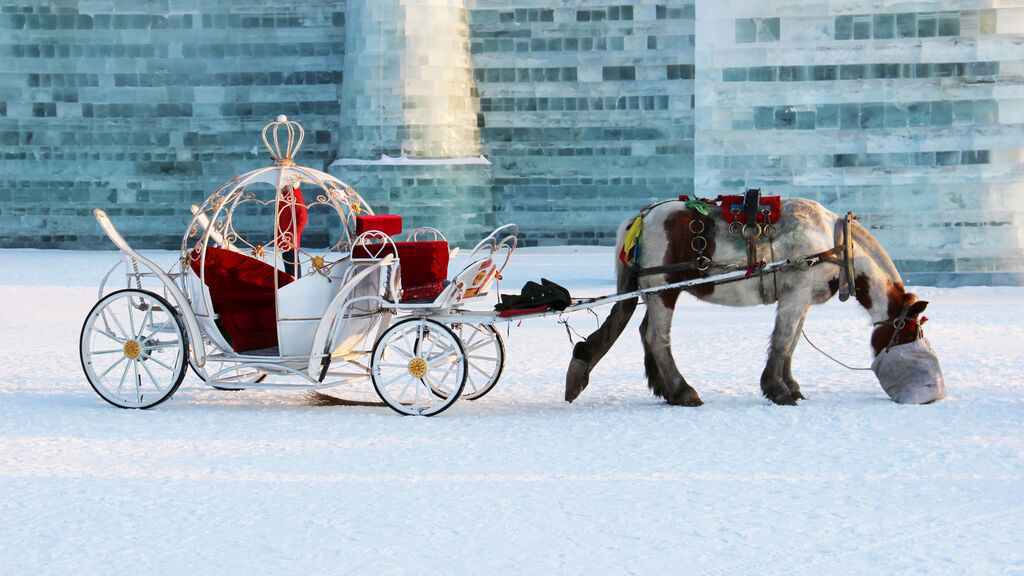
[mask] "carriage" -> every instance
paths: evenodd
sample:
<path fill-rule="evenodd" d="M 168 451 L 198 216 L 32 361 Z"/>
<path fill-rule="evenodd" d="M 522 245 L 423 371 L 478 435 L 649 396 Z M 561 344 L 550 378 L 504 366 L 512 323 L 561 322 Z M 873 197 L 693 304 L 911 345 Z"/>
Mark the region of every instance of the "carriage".
<path fill-rule="evenodd" d="M 505 347 L 495 324 L 502 320 L 564 314 L 613 304 L 609 317 L 594 333 L 575 345 L 566 377 L 566 400 L 572 402 L 587 385 L 591 371 L 619 335 L 641 297 L 648 306 L 641 329 L 649 387 L 671 404 L 700 405 L 702 400 L 675 368 L 668 337 L 676 295 L 683 290 L 712 303 L 747 306 L 776 303 L 776 324 L 761 382 L 762 393 L 776 404 L 794 404 L 804 397 L 790 370 L 790 359 L 809 306 L 857 291 L 857 300 L 872 317 L 873 368 L 887 394 L 896 402 L 929 403 L 946 395 L 937 357 L 925 341 L 918 317 L 928 303 L 905 291 L 897 269 L 876 240 L 848 214 L 842 219 L 813 201 L 772 197 L 765 208 L 757 190 L 750 190 L 738 209 L 739 196 L 654 203 L 620 226 L 617 239 L 617 293 L 563 303 L 499 311 L 469 306 L 487 295 L 517 246 L 516 225 L 502 225 L 479 242 L 453 275 L 447 271 L 455 253 L 441 232 L 428 226 L 411 231 L 403 240 L 401 216 L 375 213 L 353 188 L 331 175 L 294 164 L 304 133 L 301 126 L 283 116 L 265 126 L 261 135 L 274 164 L 233 178 L 193 210 L 176 262 L 165 270 L 130 247 L 102 210 L 94 211 L 99 224 L 123 255 L 102 280 L 97 303 L 86 317 L 80 340 L 81 364 L 92 387 L 106 401 L 123 408 L 150 408 L 169 398 L 179 387 L 189 366 L 206 384 L 219 389 L 295 389 L 319 391 L 369 381 L 382 402 L 401 414 L 430 416 L 444 411 L 459 398 L 478 399 L 493 389 L 505 366 Z M 307 221 L 326 216 L 331 234 L 316 241 L 326 248 L 312 249 L 301 239 Z M 708 212 L 711 204 L 721 207 L 721 219 Z"/>
<path fill-rule="evenodd" d="M 174 395 L 189 367 L 207 384 L 218 389 L 293 389 L 319 391 L 368 380 L 382 401 L 399 413 L 429 416 L 442 412 L 459 398 L 478 399 L 492 389 L 504 368 L 504 341 L 493 325 L 496 313 L 463 314 L 469 303 L 483 299 L 515 250 L 518 230 L 514 224 L 501 226 L 479 242 L 452 275 L 447 270 L 459 248 L 451 249 L 440 230 L 419 227 L 402 238 L 401 216 L 376 214 L 352 187 L 329 174 L 294 163 L 305 132 L 299 124 L 282 116 L 265 126 L 261 135 L 274 164 L 234 177 L 193 210 L 176 261 L 166 270 L 131 247 L 102 210 L 95 210 L 96 221 L 121 252 L 121 260 L 102 278 L 98 301 L 86 317 L 80 340 L 80 358 L 89 383 L 105 401 L 122 408 L 152 408 Z M 333 238 L 316 238 L 327 247 L 313 249 L 301 239 L 306 222 L 323 217 Z"/>

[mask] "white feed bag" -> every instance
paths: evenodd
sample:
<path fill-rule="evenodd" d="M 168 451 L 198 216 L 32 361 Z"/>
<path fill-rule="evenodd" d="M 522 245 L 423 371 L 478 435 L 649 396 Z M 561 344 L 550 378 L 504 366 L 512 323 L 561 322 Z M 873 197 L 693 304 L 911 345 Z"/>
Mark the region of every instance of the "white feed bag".
<path fill-rule="evenodd" d="M 893 401 L 903 404 L 925 404 L 944 398 L 946 394 L 945 384 L 936 354 L 923 337 L 913 342 L 894 346 L 880 352 L 871 365 L 882 387 Z"/>

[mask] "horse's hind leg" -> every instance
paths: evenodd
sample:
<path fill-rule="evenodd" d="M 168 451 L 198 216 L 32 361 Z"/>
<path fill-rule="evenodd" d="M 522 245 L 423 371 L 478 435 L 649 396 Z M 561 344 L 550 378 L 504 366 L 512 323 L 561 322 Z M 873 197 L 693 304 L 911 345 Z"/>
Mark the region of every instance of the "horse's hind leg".
<path fill-rule="evenodd" d="M 761 387 L 763 394 L 773 402 L 782 405 L 795 405 L 797 399 L 803 398 L 798 385 L 791 375 L 791 361 L 800 329 L 809 307 L 809 303 L 798 303 L 788 299 L 778 301 L 775 324 L 770 343 L 767 362 L 761 377 Z"/>
<path fill-rule="evenodd" d="M 671 405 L 699 406 L 703 404 L 696 390 L 690 386 L 679 372 L 671 352 L 670 332 L 674 305 L 679 294 L 654 295 L 649 298 L 645 318 L 641 326 L 641 334 L 645 355 L 645 366 L 650 387 L 655 395 L 663 397 Z"/>
<path fill-rule="evenodd" d="M 640 326 L 641 341 L 643 346 L 644 354 L 644 366 L 649 388 L 651 389 L 654 395 L 661 397 L 665 397 L 665 387 L 655 357 L 645 336 L 649 325 L 649 314 L 645 313 L 643 320 Z"/>
<path fill-rule="evenodd" d="M 802 400 L 806 398 L 801 392 L 799 384 L 792 375 L 792 358 L 805 322 L 807 311 L 805 311 L 798 324 L 784 363 L 782 377 L 790 391 L 791 397 L 795 400 Z"/>

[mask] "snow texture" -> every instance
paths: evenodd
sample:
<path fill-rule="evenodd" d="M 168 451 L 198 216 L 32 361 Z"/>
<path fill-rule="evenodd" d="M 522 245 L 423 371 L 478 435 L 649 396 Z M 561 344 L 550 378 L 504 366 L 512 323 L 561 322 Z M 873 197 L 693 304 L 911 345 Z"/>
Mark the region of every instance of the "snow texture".
<path fill-rule="evenodd" d="M 87 384 L 78 360 L 79 331 L 103 273 L 118 259 L 115 252 L 0 251 L 0 574 L 697 574 L 1024 574 L 1024 336 L 1020 325 L 1024 288 L 917 288 L 918 296 L 931 302 L 926 333 L 942 364 L 949 397 L 930 406 L 902 405 L 890 401 L 871 372 L 844 370 L 801 342 L 792 368 L 807 398 L 796 407 L 773 406 L 761 396 L 758 383 L 773 318 L 773 308 L 725 308 L 681 297 L 672 334 L 677 363 L 707 404 L 699 408 L 669 407 L 647 391 L 637 331 L 643 308 L 593 374 L 589 388 L 571 405 L 563 401 L 563 378 L 572 350 L 565 327 L 550 318 L 503 325 L 509 361 L 497 389 L 478 402 L 462 401 L 435 418 L 401 417 L 379 403 L 316 406 L 305 392 L 220 391 L 205 387 L 190 373 L 174 398 L 151 410 L 119 410 L 102 401 Z M 612 252 L 609 248 L 542 248 L 517 251 L 504 275 L 503 291 L 517 291 L 525 281 L 548 277 L 584 297 L 613 292 Z M 805 330 L 814 342 L 850 365 L 870 366 L 868 315 L 856 304 L 834 301 L 811 310 Z M 569 326 L 585 335 L 598 319 L 585 312 L 569 316 Z M 163 264 L 174 260 L 171 252 L 146 253 Z M 368 383 L 353 397 L 374 400 Z"/>

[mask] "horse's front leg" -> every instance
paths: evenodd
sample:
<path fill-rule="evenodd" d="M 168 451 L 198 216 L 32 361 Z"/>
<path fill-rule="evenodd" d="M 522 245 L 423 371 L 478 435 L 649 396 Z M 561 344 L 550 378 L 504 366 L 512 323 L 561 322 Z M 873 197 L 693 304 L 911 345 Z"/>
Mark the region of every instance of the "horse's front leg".
<path fill-rule="evenodd" d="M 645 366 L 650 386 L 655 395 L 662 396 L 670 405 L 699 406 L 703 403 L 695 389 L 690 386 L 679 372 L 671 352 L 670 331 L 675 302 L 678 297 L 678 292 L 659 295 L 653 295 L 648 299 L 646 316 L 641 326 L 641 334 L 645 355 Z"/>
<path fill-rule="evenodd" d="M 764 395 L 777 405 L 796 405 L 796 400 L 803 398 L 798 385 L 791 375 L 791 362 L 800 330 L 809 307 L 809 303 L 800 303 L 789 300 L 780 300 L 777 306 L 776 318 L 769 348 L 767 362 L 761 377 L 761 388 Z"/>

